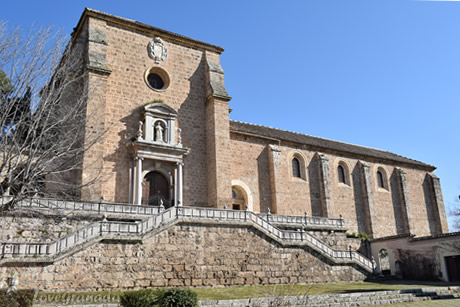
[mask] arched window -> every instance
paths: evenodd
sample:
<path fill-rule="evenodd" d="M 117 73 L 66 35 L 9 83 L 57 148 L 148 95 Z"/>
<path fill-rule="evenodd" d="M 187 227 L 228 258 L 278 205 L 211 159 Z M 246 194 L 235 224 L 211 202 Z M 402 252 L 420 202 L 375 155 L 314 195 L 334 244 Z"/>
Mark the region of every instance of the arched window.
<path fill-rule="evenodd" d="M 379 188 L 385 188 L 385 184 L 384 177 L 383 173 L 379 170 L 377 172 L 377 183 Z"/>
<path fill-rule="evenodd" d="M 345 185 L 346 181 L 345 176 L 345 171 L 343 166 L 342 165 L 338 165 L 337 169 L 338 175 L 338 182 L 340 183 L 344 183 Z"/>
<path fill-rule="evenodd" d="M 292 160 L 292 176 L 294 177 L 301 178 L 301 175 L 300 162 L 295 156 Z"/>
<path fill-rule="evenodd" d="M 337 177 L 337 181 L 341 187 L 343 187 L 347 186 L 351 187 L 351 178 L 349 170 L 350 168 L 349 164 L 344 160 L 340 158 L 337 162 L 336 166 L 337 173 L 336 171 Z"/>

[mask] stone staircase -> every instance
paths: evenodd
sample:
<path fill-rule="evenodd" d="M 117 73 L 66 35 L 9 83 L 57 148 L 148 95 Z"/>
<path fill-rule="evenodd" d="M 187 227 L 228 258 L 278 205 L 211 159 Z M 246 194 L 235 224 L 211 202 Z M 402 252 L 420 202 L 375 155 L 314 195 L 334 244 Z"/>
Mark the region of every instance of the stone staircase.
<path fill-rule="evenodd" d="M 204 307 L 213 306 L 240 307 L 260 307 L 283 306 L 300 306 L 323 307 L 371 306 L 375 305 L 417 302 L 429 300 L 439 300 L 439 306 L 442 306 L 442 299 L 459 299 L 459 307 L 460 305 L 460 287 L 436 287 L 434 288 L 428 288 L 401 290 L 363 292 L 340 294 L 313 295 L 282 297 L 270 297 L 251 299 L 227 300 L 214 300 L 200 301 L 200 306 Z"/>
<path fill-rule="evenodd" d="M 114 212 L 118 207 L 121 212 L 129 210 L 131 215 L 138 211 L 139 216 L 143 216 L 141 220 L 133 222 L 113 221 L 99 221 L 86 226 L 64 237 L 49 243 L 21 243 L 5 242 L 1 244 L 0 257 L 0 265 L 8 263 L 29 262 L 51 263 L 79 250 L 102 240 L 115 240 L 142 241 L 144 236 L 148 236 L 174 224 L 182 222 L 193 222 L 213 224 L 226 224 L 237 225 L 255 228 L 283 246 L 306 246 L 315 251 L 334 263 L 355 265 L 370 273 L 373 271 L 373 263 L 358 252 L 350 250 L 335 250 L 315 237 L 301 229 L 299 231 L 283 230 L 272 224 L 273 216 L 258 215 L 249 211 L 228 210 L 204 208 L 184 207 L 175 207 L 159 212 L 140 206 L 129 208 L 125 205 L 91 204 L 86 206 L 86 210 L 98 210 L 98 212 Z M 63 205 L 57 202 L 53 206 L 60 206 L 68 210 L 84 210 L 85 204 L 71 202 L 67 202 Z M 343 227 L 343 220 L 326 221 L 330 219 L 322 219 L 334 227 Z M 48 208 L 54 204 L 47 202 Z M 295 219 L 292 223 L 298 223 Z M 146 210 L 150 210 L 148 214 Z"/>

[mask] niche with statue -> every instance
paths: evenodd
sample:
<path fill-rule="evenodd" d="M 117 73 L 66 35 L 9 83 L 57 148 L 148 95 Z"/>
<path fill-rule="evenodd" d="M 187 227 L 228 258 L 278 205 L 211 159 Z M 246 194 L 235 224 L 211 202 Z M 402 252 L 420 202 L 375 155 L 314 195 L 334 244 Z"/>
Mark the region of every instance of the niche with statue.
<path fill-rule="evenodd" d="M 161 102 L 154 102 L 145 106 L 143 112 L 143 119 L 139 123 L 139 128 L 137 140 L 140 141 L 165 145 L 170 145 L 180 147 L 182 146 L 181 142 L 180 129 L 177 129 L 178 135 L 177 144 L 176 141 L 176 122 L 177 112 L 167 105 Z"/>

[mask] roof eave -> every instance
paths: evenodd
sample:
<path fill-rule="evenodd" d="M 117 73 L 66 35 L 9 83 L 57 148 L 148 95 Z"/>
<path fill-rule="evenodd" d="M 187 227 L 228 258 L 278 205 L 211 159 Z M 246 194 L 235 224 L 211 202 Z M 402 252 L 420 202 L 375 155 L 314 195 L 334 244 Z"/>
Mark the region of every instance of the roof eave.
<path fill-rule="evenodd" d="M 390 152 L 377 149 L 370 148 L 363 146 L 345 143 L 307 135 L 289 131 L 263 126 L 240 122 L 231 120 L 230 131 L 236 133 L 248 133 L 242 129 L 238 129 L 235 125 L 243 126 L 249 128 L 251 127 L 258 128 L 265 130 L 270 130 L 278 132 L 278 134 L 287 134 L 283 137 L 279 137 L 266 133 L 265 134 L 258 132 L 251 131 L 250 133 L 254 136 L 259 136 L 265 138 L 269 137 L 270 139 L 287 142 L 295 143 L 303 145 L 309 145 L 320 150 L 342 152 L 352 156 L 362 155 L 363 156 L 382 161 L 387 161 L 394 162 L 400 165 L 409 165 L 413 167 L 421 168 L 432 173 L 436 168 L 435 166 L 419 161 L 400 156 Z M 299 142 L 287 136 L 292 134 L 310 138 L 317 140 L 334 143 L 338 145 L 342 145 L 345 147 L 352 147 L 360 151 L 358 152 L 352 152 L 342 148 L 333 148 L 316 144 L 311 144 Z M 387 157 L 383 157 L 372 153 L 371 151 L 376 151 L 384 155 L 391 155 L 399 157 L 398 159 L 394 159 Z"/>
<path fill-rule="evenodd" d="M 168 40 L 195 48 L 202 49 L 220 54 L 225 50 L 221 47 L 197 40 L 168 31 L 140 22 L 106 13 L 89 8 L 85 8 L 72 34 L 72 38 L 77 36 L 87 18 L 92 17 L 103 20 L 127 28 L 143 33 L 151 35 L 158 35 Z"/>

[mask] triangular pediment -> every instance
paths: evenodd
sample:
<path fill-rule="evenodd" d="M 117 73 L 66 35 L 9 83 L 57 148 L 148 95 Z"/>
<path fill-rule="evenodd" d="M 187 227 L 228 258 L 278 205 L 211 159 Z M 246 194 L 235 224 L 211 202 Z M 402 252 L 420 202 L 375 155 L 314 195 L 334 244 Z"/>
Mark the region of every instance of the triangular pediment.
<path fill-rule="evenodd" d="M 154 102 L 150 104 L 149 104 L 144 107 L 144 112 L 147 113 L 161 115 L 173 117 L 177 117 L 177 112 L 172 108 L 166 104 L 161 102 Z"/>

